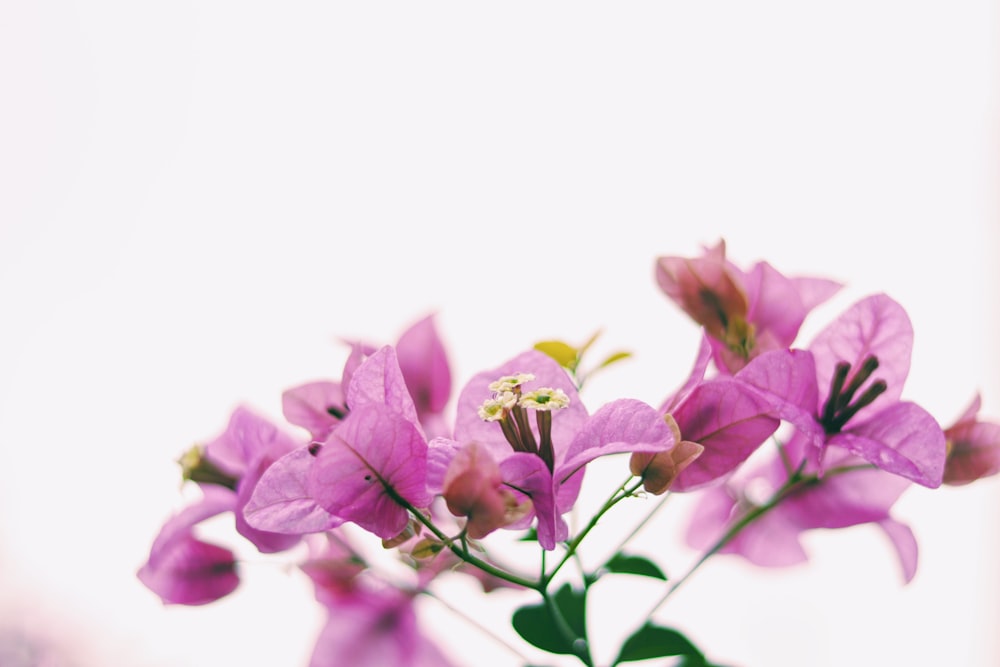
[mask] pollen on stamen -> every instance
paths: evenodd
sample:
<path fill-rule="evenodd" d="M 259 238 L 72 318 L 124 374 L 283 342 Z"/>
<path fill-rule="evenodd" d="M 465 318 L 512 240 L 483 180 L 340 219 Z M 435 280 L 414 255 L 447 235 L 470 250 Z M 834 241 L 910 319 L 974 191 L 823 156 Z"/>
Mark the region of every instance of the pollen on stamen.
<path fill-rule="evenodd" d="M 478 408 L 478 416 L 483 420 L 489 422 L 498 421 L 504 418 L 505 412 L 503 400 L 492 398 L 487 400 Z"/>
<path fill-rule="evenodd" d="M 522 395 L 518 403 L 522 408 L 548 411 L 561 409 L 567 407 L 570 401 L 569 398 L 563 390 L 556 388 L 540 388 L 536 390 Z"/>
<path fill-rule="evenodd" d="M 518 373 L 510 375 L 504 376 L 489 384 L 488 388 L 493 392 L 498 393 L 510 392 L 524 383 L 535 379 L 535 375 L 528 373 Z"/>

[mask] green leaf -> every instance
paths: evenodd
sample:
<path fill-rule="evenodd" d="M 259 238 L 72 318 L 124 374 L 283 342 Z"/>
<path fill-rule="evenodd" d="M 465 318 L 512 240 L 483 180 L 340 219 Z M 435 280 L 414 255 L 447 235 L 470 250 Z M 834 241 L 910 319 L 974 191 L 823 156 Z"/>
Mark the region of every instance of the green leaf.
<path fill-rule="evenodd" d="M 687 656 L 682 663 L 688 667 L 694 667 L 705 664 L 704 658 L 699 650 L 678 631 L 654 625 L 648 622 L 626 640 L 622 647 L 619 655 L 612 665 L 624 662 L 642 660 L 667 656 Z"/>
<path fill-rule="evenodd" d="M 577 655 L 581 650 L 564 637 L 552 615 L 550 609 L 544 603 L 519 608 L 513 613 L 512 626 L 524 640 L 538 648 L 551 653 Z M 564 584 L 553 597 L 556 606 L 578 641 L 586 642 L 585 618 L 585 590 L 575 590 L 568 584 Z"/>
<path fill-rule="evenodd" d="M 579 353 L 582 356 L 598 338 L 602 332 L 599 328 L 580 348 Z"/>
<path fill-rule="evenodd" d="M 619 351 L 610 355 L 601 362 L 598 368 L 602 368 L 624 359 L 630 358 L 633 354 L 631 352 L 623 351 Z"/>
<path fill-rule="evenodd" d="M 572 371 L 575 369 L 579 361 L 579 354 L 577 349 L 564 342 L 555 340 L 542 341 L 535 344 L 534 349 L 544 353 L 553 359 L 563 367 Z"/>
<path fill-rule="evenodd" d="M 607 571 L 615 573 L 631 574 L 649 577 L 666 581 L 667 577 L 657 565 L 649 560 L 643 557 L 618 553 L 603 566 Z"/>
<path fill-rule="evenodd" d="M 517 541 L 524 542 L 537 542 L 538 538 L 536 528 L 532 527 L 522 536 Z"/>

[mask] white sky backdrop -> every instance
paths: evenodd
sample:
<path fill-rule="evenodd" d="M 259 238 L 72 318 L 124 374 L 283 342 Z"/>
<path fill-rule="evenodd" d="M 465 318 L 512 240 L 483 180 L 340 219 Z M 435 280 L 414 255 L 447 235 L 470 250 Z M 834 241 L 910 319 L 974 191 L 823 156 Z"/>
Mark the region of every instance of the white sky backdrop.
<path fill-rule="evenodd" d="M 239 594 L 207 609 L 166 609 L 133 578 L 162 520 L 183 503 L 174 460 L 189 444 L 215 436 L 239 401 L 278 418 L 281 390 L 305 380 L 338 375 L 343 356 L 335 335 L 391 342 L 409 322 L 433 310 L 452 353 L 457 391 L 468 376 L 550 336 L 579 341 L 603 326 L 599 350 L 632 349 L 636 359 L 595 379 L 584 396 L 591 409 L 622 394 L 658 403 L 687 373 L 698 333 L 655 288 L 651 271 L 656 255 L 692 253 L 723 236 L 738 264 L 765 258 L 784 272 L 841 278 L 849 288 L 808 322 L 807 335 L 863 294 L 885 290 L 908 308 L 918 336 L 906 395 L 948 424 L 981 389 L 987 416 L 1000 420 L 998 172 L 998 7 L 987 0 L 786 0 L 595 3 L 401 3 L 9 0 L 0 6 L 0 586 L 0 621 L 70 646 L 78 664 L 166 667 L 304 665 L 321 617 L 302 578 L 257 557 Z M 658 618 L 684 630 L 716 660 L 745 667 L 999 664 L 998 481 L 963 489 L 907 492 L 895 514 L 912 525 L 923 549 L 917 579 L 904 589 L 886 542 L 866 527 L 813 535 L 810 567 L 768 572 L 722 558 L 695 577 Z M 426 617 L 464 665 L 507 667 L 516 659 L 428 600 Z M 595 590 L 595 641 L 604 653 L 658 592 L 646 582 L 624 596 Z M 635 548 L 668 556 L 667 571 L 678 575 L 694 556 L 679 545 L 685 502 L 676 499 Z M 485 612 L 481 620 L 509 637 L 505 615 Z M 602 465 L 591 476 L 590 494 L 604 496 Z M 452 603 L 483 608 L 454 589 Z M 605 478 L 619 481 L 623 459 Z"/>

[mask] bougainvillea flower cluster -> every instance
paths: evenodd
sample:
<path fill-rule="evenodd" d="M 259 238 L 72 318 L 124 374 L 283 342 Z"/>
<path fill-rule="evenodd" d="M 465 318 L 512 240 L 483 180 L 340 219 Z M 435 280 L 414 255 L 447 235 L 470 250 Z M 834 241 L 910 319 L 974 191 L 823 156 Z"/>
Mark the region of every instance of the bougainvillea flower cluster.
<path fill-rule="evenodd" d="M 918 549 L 914 530 L 893 515 L 893 506 L 909 486 L 963 485 L 1000 473 L 1000 425 L 982 417 L 979 395 L 955 423 L 943 429 L 927 409 L 903 396 L 913 348 L 913 327 L 903 306 L 884 293 L 863 297 L 836 316 L 806 345 L 797 340 L 805 319 L 842 289 L 833 279 L 786 276 L 764 261 L 742 270 L 729 260 L 722 241 L 694 257 L 665 256 L 655 260 L 654 277 L 662 290 L 704 333 L 689 374 L 651 405 L 628 395 L 588 410 L 581 393 L 592 338 L 581 348 L 548 337 L 531 350 L 512 350 L 470 377 L 452 403 L 452 367 L 432 315 L 414 324 L 392 346 L 350 341 L 340 378 L 311 380 L 281 394 L 282 424 L 245 407 L 236 408 L 221 435 L 181 456 L 183 478 L 201 489 L 200 499 L 166 520 L 137 576 L 167 604 L 202 605 L 225 597 L 239 585 L 240 565 L 232 544 L 215 544 L 201 537 L 199 527 L 205 520 L 232 516 L 232 539 L 300 566 L 327 615 L 309 665 L 445 666 L 456 664 L 421 627 L 416 600 L 434 593 L 441 576 L 472 576 L 483 594 L 506 588 L 537 597 L 514 612 L 510 623 L 531 650 L 572 656 L 591 667 L 595 664 L 587 634 L 586 597 L 591 584 L 608 575 L 642 576 L 661 586 L 664 564 L 630 551 L 628 537 L 598 567 L 586 568 L 578 557 L 599 522 L 633 522 L 633 536 L 658 506 L 649 497 L 684 492 L 697 498 L 686 541 L 702 554 L 690 571 L 668 587 L 654 610 L 624 639 L 614 663 L 679 655 L 685 665 L 712 665 L 704 652 L 676 630 L 659 625 L 652 616 L 705 560 L 716 554 L 736 554 L 759 566 L 782 567 L 806 561 L 802 532 L 871 524 L 885 532 L 908 583 L 916 574 Z M 602 457 L 619 461 L 623 483 L 597 492 L 605 500 L 589 518 L 578 516 L 588 465 Z M 491 546 L 505 535 L 537 549 L 537 563 L 505 562 Z M 585 377 L 630 357 L 620 351 L 595 364 Z M 626 518 L 620 504 L 638 509 L 640 518 Z M 372 552 L 399 560 L 392 568 Z"/>

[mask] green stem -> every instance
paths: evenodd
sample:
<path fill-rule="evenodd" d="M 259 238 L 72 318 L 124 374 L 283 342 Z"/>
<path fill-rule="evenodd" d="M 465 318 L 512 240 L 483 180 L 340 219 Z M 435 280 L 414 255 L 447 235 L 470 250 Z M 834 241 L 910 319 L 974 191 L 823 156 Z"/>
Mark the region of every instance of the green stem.
<path fill-rule="evenodd" d="M 554 576 L 575 553 L 580 543 L 597 524 L 603 515 L 624 498 L 631 497 L 642 484 L 641 478 L 629 488 L 628 481 L 632 478 L 631 474 L 618 488 L 582 530 L 567 544 L 567 552 L 551 572 L 542 576 L 541 584 L 546 587 Z"/>
<path fill-rule="evenodd" d="M 566 620 L 555 601 L 546 588 L 540 591 L 547 608 L 560 634 L 575 656 L 588 667 L 593 667 L 593 661 L 589 649 L 589 645 L 585 639 L 578 636 Z"/>
<path fill-rule="evenodd" d="M 660 499 L 657 503 L 637 525 L 633 529 L 619 544 L 613 554 L 619 554 L 624 548 L 654 516 L 663 506 L 671 495 L 668 490 Z"/>
<path fill-rule="evenodd" d="M 511 583 L 541 592 L 545 591 L 542 582 L 527 579 L 499 568 L 468 553 L 451 538 L 446 535 L 434 525 L 432 521 L 389 486 L 384 485 L 387 494 L 396 502 L 405 508 L 436 536 L 440 541 L 462 560 L 494 576 Z"/>
<path fill-rule="evenodd" d="M 822 478 L 816 475 L 803 476 L 802 471 L 805 461 L 790 475 L 788 479 L 764 504 L 754 507 L 731 526 L 694 564 L 682 577 L 674 582 L 646 615 L 648 619 L 669 599 L 674 592 L 698 570 L 702 564 L 726 545 L 745 527 L 775 507 L 784 499 L 805 487 L 820 482 L 824 479 L 842 474 L 875 468 L 872 464 L 863 464 L 844 466 L 830 469 L 825 472 Z"/>

